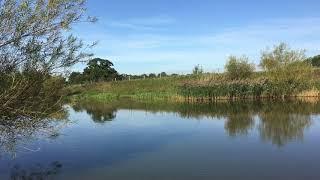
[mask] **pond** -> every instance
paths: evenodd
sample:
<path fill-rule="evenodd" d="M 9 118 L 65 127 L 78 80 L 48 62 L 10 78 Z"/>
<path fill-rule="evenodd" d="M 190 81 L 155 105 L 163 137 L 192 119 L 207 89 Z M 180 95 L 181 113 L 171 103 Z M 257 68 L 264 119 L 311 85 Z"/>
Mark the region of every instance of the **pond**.
<path fill-rule="evenodd" d="M 209 104 L 200 104 L 140 103 L 127 100 L 111 103 L 90 103 L 86 102 L 66 106 L 67 119 L 59 120 L 47 120 L 30 125 L 23 123 L 18 127 L 0 126 L 0 179 L 64 179 L 68 180 L 95 179 L 128 179 L 132 180 L 153 179 L 175 179 L 179 180 L 198 179 L 242 179 L 246 180 L 265 179 L 320 179 L 320 103 L 316 102 L 294 101 L 267 101 L 221 102 Z"/>

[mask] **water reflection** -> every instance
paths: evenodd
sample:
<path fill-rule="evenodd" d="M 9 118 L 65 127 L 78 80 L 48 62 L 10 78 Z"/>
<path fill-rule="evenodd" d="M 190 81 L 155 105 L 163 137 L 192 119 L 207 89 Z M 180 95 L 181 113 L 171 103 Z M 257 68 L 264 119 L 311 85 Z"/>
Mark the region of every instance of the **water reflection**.
<path fill-rule="evenodd" d="M 62 164 L 58 161 L 54 161 L 56 162 L 52 162 L 49 166 L 44 166 L 40 164 L 38 164 L 32 168 L 27 168 L 25 169 L 18 165 L 16 165 L 11 169 L 10 178 L 12 180 L 44 180 L 51 179 L 55 176 L 60 172 L 62 168 Z"/>
<path fill-rule="evenodd" d="M 248 135 L 251 130 L 258 130 L 262 140 L 271 143 L 280 147 L 291 141 L 298 140 L 303 140 L 304 131 L 311 126 L 311 115 L 320 113 L 320 103 L 316 102 L 311 103 L 300 101 L 247 101 L 243 102 L 239 101 L 233 102 L 218 102 L 210 104 L 192 104 L 144 103 L 125 100 L 110 104 L 99 102 L 88 102 L 75 105 L 72 107 L 77 111 L 86 111 L 92 118 L 96 122 L 112 121 L 116 116 L 117 109 L 143 110 L 152 113 L 165 112 L 172 113 L 176 113 L 183 118 L 188 119 L 195 119 L 200 120 L 204 118 L 209 118 L 213 120 L 225 120 L 225 130 L 228 135 L 232 137 Z"/>
<path fill-rule="evenodd" d="M 283 102 L 275 101 L 254 101 L 218 102 L 210 104 L 198 104 L 144 103 L 126 100 L 124 101 L 118 101 L 111 104 L 99 102 L 84 102 L 71 106 L 77 112 L 86 112 L 95 123 L 102 123 L 109 122 L 115 119 L 119 109 L 140 110 L 152 113 L 164 112 L 178 114 L 181 118 L 179 119 L 193 120 L 211 119 L 217 121 L 224 121 L 224 129 L 227 135 L 231 137 L 245 136 L 257 131 L 262 141 L 271 143 L 281 148 L 291 141 L 303 141 L 305 130 L 309 128 L 312 124 L 312 120 L 311 115 L 320 113 L 320 102 L 315 102 L 311 103 L 300 101 L 287 101 Z M 21 149 L 25 150 L 30 148 L 26 145 L 31 140 L 41 137 L 48 137 L 52 139 L 58 138 L 61 130 L 70 121 L 66 120 L 56 120 L 48 119 L 40 120 L 21 119 L 14 121 L 0 121 L 0 153 L 8 153 L 14 158 Z M 67 113 L 56 118 L 63 119 L 67 119 Z"/>
<path fill-rule="evenodd" d="M 111 121 L 116 117 L 116 114 L 117 108 L 110 104 L 103 103 L 99 102 L 101 103 L 95 102 L 97 103 L 87 102 L 83 102 L 73 105 L 73 109 L 77 112 L 86 111 L 86 113 L 90 115 L 93 121 L 97 123 L 102 123 L 106 122 Z"/>
<path fill-rule="evenodd" d="M 0 153 L 4 153 L 9 154 L 14 159 L 20 150 L 34 151 L 38 151 L 27 147 L 28 142 L 37 139 L 41 137 L 48 137 L 50 138 L 59 136 L 59 131 L 69 122 L 67 118 L 67 112 L 62 112 L 54 116 L 56 117 L 52 117 L 45 119 L 40 119 L 20 118 L 13 121 L 8 119 L 7 121 L 3 120 L 0 121 Z M 60 118 L 62 119 L 55 119 Z"/>
<path fill-rule="evenodd" d="M 282 104 L 275 103 L 273 106 L 269 104 L 264 106 L 264 110 L 259 113 L 260 120 L 259 129 L 260 135 L 263 141 L 270 141 L 274 144 L 278 146 L 282 146 L 291 141 L 298 140 L 303 140 L 304 132 L 305 129 L 311 126 L 311 114 L 318 111 L 317 109 L 318 105 L 305 104 L 297 103 L 291 103 L 290 106 L 285 106 Z"/>

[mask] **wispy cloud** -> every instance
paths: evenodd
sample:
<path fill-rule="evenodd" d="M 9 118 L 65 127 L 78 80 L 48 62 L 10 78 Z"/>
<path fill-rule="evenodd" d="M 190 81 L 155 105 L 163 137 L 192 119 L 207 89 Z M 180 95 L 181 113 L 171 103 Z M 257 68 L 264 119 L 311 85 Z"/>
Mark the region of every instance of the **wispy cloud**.
<path fill-rule="evenodd" d="M 113 20 L 107 25 L 114 28 L 120 28 L 134 30 L 140 30 L 144 31 L 151 30 L 159 30 L 165 28 L 164 26 L 167 26 L 174 23 L 175 21 L 176 20 L 168 16 L 153 16 L 155 17 L 141 18 L 133 18 L 125 20 Z"/>
<path fill-rule="evenodd" d="M 136 18 L 110 25 L 116 28 L 125 28 L 137 30 L 134 32 L 130 31 L 124 36 L 113 32 L 96 34 L 91 36 L 87 36 L 88 39 L 101 40 L 96 50 L 96 55 L 114 59 L 118 69 L 122 72 L 134 73 L 137 72 L 158 72 L 167 70 L 180 72 L 190 70 L 196 64 L 201 64 L 209 70 L 222 69 L 227 57 L 232 54 L 237 55 L 247 54 L 251 58 L 253 62 L 258 63 L 261 49 L 282 42 L 287 42 L 294 48 L 299 48 L 306 49 L 310 56 L 320 52 L 320 38 L 317 33 L 320 32 L 320 18 L 279 19 L 272 20 L 268 20 L 232 28 L 221 30 L 220 32 L 203 34 L 173 34 L 169 33 L 155 32 L 154 29 L 159 28 L 165 28 L 172 24 L 177 23 L 177 21 L 168 17 L 155 17 L 151 18 Z M 177 30 L 183 31 L 183 27 Z"/>

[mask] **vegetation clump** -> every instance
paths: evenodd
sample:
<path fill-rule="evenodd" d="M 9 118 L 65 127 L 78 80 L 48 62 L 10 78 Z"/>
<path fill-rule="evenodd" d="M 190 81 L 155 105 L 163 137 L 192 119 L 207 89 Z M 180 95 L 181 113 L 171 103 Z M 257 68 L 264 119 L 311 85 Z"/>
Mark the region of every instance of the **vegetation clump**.
<path fill-rule="evenodd" d="M 225 69 L 228 77 L 232 80 L 246 79 L 251 77 L 255 69 L 254 65 L 249 63 L 249 58 L 245 56 L 239 58 L 239 57 L 234 56 L 230 56 L 225 66 Z"/>
<path fill-rule="evenodd" d="M 298 96 L 305 91 L 317 89 L 317 79 L 313 78 L 314 70 L 311 64 L 306 60 L 305 51 L 301 50 L 291 50 L 286 44 L 282 43 L 272 49 L 273 50 L 266 50 L 262 52 L 260 65 L 262 69 L 262 71 L 255 72 L 254 65 L 248 63 L 248 58 L 244 56 L 239 58 L 232 56 L 229 59 L 225 67 L 226 72 L 218 78 L 212 78 L 203 82 L 198 81 L 196 82 L 187 83 L 180 87 L 180 93 L 189 100 L 189 99 L 208 100 L 242 98 L 280 98 Z M 319 93 L 312 93 L 313 96 L 318 96 Z"/>

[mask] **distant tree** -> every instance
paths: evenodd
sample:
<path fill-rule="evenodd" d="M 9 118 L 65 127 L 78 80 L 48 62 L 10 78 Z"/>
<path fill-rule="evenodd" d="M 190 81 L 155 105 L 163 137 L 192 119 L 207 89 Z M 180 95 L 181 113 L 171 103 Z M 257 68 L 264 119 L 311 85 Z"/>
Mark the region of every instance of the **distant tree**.
<path fill-rule="evenodd" d="M 148 77 L 151 78 L 156 78 L 157 77 L 155 73 L 150 73 Z"/>
<path fill-rule="evenodd" d="M 166 77 L 167 75 L 167 73 L 165 72 L 160 72 L 162 73 L 158 74 L 158 77 Z"/>
<path fill-rule="evenodd" d="M 192 73 L 194 74 L 192 75 L 198 75 L 203 74 L 203 69 L 200 65 L 196 65 L 194 68 Z"/>
<path fill-rule="evenodd" d="M 307 59 L 307 62 L 312 64 L 313 67 L 320 67 L 320 55 L 318 55 Z"/>
<path fill-rule="evenodd" d="M 233 80 L 240 79 L 245 79 L 250 77 L 253 73 L 255 69 L 254 65 L 249 63 L 249 61 L 248 57 L 244 56 L 240 57 L 232 56 L 230 56 L 225 66 L 225 69 L 229 78 Z"/>
<path fill-rule="evenodd" d="M 85 80 L 83 75 L 81 74 L 83 73 L 77 72 L 72 72 L 69 77 L 69 83 L 72 84 L 79 84 L 84 82 Z"/>
<path fill-rule="evenodd" d="M 118 80 L 129 80 L 129 76 L 131 76 L 126 74 L 122 74 L 118 76 Z"/>
<path fill-rule="evenodd" d="M 118 72 L 112 67 L 114 66 L 112 62 L 108 60 L 97 58 L 90 60 L 88 64 L 88 67 L 84 69 L 83 75 L 85 76 L 86 80 L 91 82 L 106 81 L 110 81 L 118 77 Z"/>
<path fill-rule="evenodd" d="M 148 77 L 148 75 L 147 74 L 143 74 L 139 76 L 139 79 L 144 79 Z"/>

